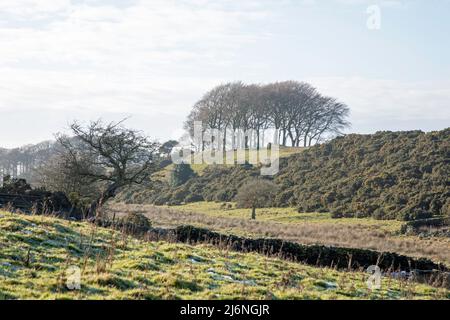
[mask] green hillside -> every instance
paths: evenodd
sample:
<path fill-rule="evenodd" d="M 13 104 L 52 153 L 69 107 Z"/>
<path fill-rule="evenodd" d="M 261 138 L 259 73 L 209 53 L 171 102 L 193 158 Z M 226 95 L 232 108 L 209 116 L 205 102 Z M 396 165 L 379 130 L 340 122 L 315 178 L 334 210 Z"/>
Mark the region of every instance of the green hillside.
<path fill-rule="evenodd" d="M 337 138 L 327 143 L 311 147 L 300 152 L 289 153 L 284 151 L 287 156 L 281 159 L 280 171 L 273 179 L 279 188 L 272 207 L 295 207 L 301 212 L 331 212 L 334 217 L 350 216 L 408 220 L 450 214 L 450 128 L 442 131 L 427 133 L 419 131 L 397 132 L 380 132 L 370 135 L 353 134 Z M 229 167 L 213 165 L 202 168 L 202 173 L 178 187 L 171 187 L 164 179 L 157 182 L 150 188 L 129 189 L 122 193 L 117 199 L 131 203 L 147 203 L 176 205 L 184 202 L 211 201 L 233 201 L 239 188 L 248 178 L 259 176 L 259 168 L 249 165 L 242 165 Z"/>
<path fill-rule="evenodd" d="M 200 176 L 201 176 L 210 165 L 206 164 L 196 164 L 202 161 L 203 153 L 198 153 L 191 157 L 187 163 L 192 163 L 191 167 L 194 172 Z M 279 151 L 279 158 L 286 158 L 294 154 L 296 154 L 308 149 L 307 147 L 290 147 L 280 146 Z M 155 174 L 154 177 L 167 181 L 170 177 L 170 173 L 174 166 L 172 163 Z M 253 149 L 245 151 L 245 155 L 243 158 L 247 161 L 250 159 L 256 159 L 260 160 L 258 157 L 258 151 Z M 224 155 L 224 164 L 231 159 L 237 160 L 237 151 L 227 151 Z M 220 168 L 232 167 L 234 164 L 226 164 L 222 165 L 216 166 Z"/>

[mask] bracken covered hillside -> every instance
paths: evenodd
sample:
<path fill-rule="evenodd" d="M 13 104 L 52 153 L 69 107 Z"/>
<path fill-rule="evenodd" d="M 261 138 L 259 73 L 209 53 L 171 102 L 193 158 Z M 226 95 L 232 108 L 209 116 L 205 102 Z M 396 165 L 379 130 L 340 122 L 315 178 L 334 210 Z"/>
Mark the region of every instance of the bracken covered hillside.
<path fill-rule="evenodd" d="M 281 160 L 281 170 L 273 179 L 278 186 L 277 195 L 272 205 L 280 207 L 295 206 L 302 212 L 332 212 L 334 217 L 349 216 L 365 217 L 370 216 L 381 219 L 396 219 L 409 220 L 450 214 L 450 128 L 437 132 L 426 133 L 419 131 L 397 132 L 379 132 L 372 135 L 360 135 L 354 134 L 338 138 L 324 144 L 315 146 Z M 129 190 L 123 193 L 119 199 L 137 203 L 178 204 L 182 202 L 211 201 L 233 201 L 238 189 L 246 180 L 259 174 L 259 170 L 255 167 L 242 165 L 234 167 L 212 166 L 206 168 L 202 175 L 193 177 L 181 186 L 173 187 L 163 181 L 146 190 Z"/>
<path fill-rule="evenodd" d="M 116 197 L 116 200 L 131 203 L 137 203 L 141 204 L 148 203 L 159 205 L 169 204 L 170 205 L 178 205 L 184 202 L 188 203 L 202 201 L 232 201 L 236 195 L 239 188 L 247 179 L 259 176 L 259 170 L 250 165 L 225 166 L 217 165 L 212 165 L 205 168 L 201 175 L 197 175 L 191 178 L 183 184 L 175 187 L 165 180 L 153 182 L 151 186 L 147 188 L 137 187 L 124 190 Z"/>
<path fill-rule="evenodd" d="M 419 131 L 403 132 L 381 132 L 371 135 L 350 135 L 310 149 L 300 154 L 292 156 L 275 180 L 282 189 L 277 200 L 278 205 L 288 204 L 298 206 L 300 211 L 331 211 L 337 216 L 347 215 L 354 216 L 372 216 L 378 218 L 394 218 L 405 219 L 424 218 L 434 215 L 450 215 L 450 128 L 439 132 L 424 133 Z"/>

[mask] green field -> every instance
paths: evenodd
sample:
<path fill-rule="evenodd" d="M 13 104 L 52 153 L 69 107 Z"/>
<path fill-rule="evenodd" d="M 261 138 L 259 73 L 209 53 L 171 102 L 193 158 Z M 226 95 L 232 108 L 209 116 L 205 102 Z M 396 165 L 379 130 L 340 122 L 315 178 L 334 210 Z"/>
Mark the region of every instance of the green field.
<path fill-rule="evenodd" d="M 450 299 L 450 294 L 448 290 L 384 277 L 381 289 L 372 291 L 366 285 L 367 274 L 358 272 L 344 272 L 323 268 L 316 268 L 256 254 L 241 254 L 217 249 L 207 245 L 195 246 L 162 242 L 144 242 L 117 232 L 82 222 L 76 222 L 41 216 L 30 216 L 0 212 L 0 298 L 5 299 L 242 299 L 431 299 Z M 69 290 L 66 286 L 66 271 L 69 266 L 78 266 L 81 270 L 81 290 Z"/>
<path fill-rule="evenodd" d="M 377 220 L 370 218 L 345 218 L 335 219 L 328 213 L 299 213 L 296 208 L 287 207 L 289 208 L 263 208 L 257 209 L 257 220 L 262 221 L 267 221 L 292 224 L 305 223 L 318 223 L 325 224 L 329 223 L 339 225 L 357 225 L 370 227 L 394 233 L 399 230 L 403 222 L 395 220 Z M 245 219 L 249 219 L 251 214 L 251 209 L 236 208 L 235 203 L 225 203 L 225 205 L 232 205 L 231 209 L 224 208 L 224 203 L 210 202 L 200 202 L 190 203 L 178 206 L 171 206 L 170 208 L 183 211 L 201 213 L 209 216 L 238 218 Z"/>

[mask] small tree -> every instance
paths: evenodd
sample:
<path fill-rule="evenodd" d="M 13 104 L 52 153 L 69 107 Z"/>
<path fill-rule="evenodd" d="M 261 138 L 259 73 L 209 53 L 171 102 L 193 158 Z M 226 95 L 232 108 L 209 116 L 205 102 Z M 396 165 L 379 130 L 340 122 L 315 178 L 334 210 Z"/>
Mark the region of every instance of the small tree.
<path fill-rule="evenodd" d="M 56 154 L 40 165 L 33 171 L 35 178 L 39 186 L 47 190 L 54 192 L 60 191 L 66 194 L 71 199 L 78 199 L 74 202 L 79 202 L 79 198 L 83 198 L 87 202 L 94 200 L 101 191 L 101 184 L 92 182 L 91 178 L 83 175 L 79 175 L 77 168 L 71 165 L 69 156 L 63 152 L 59 154 Z M 89 166 L 91 162 L 85 162 L 84 165 L 81 164 L 82 159 L 80 157 L 80 166 Z"/>
<path fill-rule="evenodd" d="M 163 157 L 170 158 L 172 151 L 178 144 L 178 141 L 174 140 L 169 140 L 165 142 L 164 142 L 159 149 L 159 151 Z"/>
<path fill-rule="evenodd" d="M 259 179 L 255 179 L 247 182 L 240 188 L 236 197 L 237 206 L 243 208 L 251 208 L 251 218 L 256 220 L 256 208 L 260 208 L 269 206 L 272 202 L 274 195 L 276 191 L 277 187 L 273 182 L 267 180 Z"/>
<path fill-rule="evenodd" d="M 70 137 L 58 135 L 58 141 L 64 150 L 66 166 L 75 174 L 88 179 L 92 183 L 99 183 L 104 186 L 103 190 L 96 200 L 92 202 L 87 216 L 95 216 L 98 208 L 107 200 L 114 197 L 119 189 L 125 186 L 133 184 L 140 184 L 150 177 L 157 167 L 155 164 L 159 147 L 157 143 L 151 141 L 140 132 L 123 127 L 121 122 L 105 124 L 100 119 L 84 127 L 75 121 L 70 127 L 74 136 Z"/>
<path fill-rule="evenodd" d="M 442 206 L 441 211 L 444 216 L 450 219 L 450 200 L 448 197 L 444 205 Z"/>
<path fill-rule="evenodd" d="M 195 172 L 194 172 L 189 164 L 182 163 L 180 164 L 175 164 L 174 167 L 171 172 L 170 181 L 171 185 L 175 187 L 179 186 L 183 184 L 192 177 L 195 176 Z"/>
<path fill-rule="evenodd" d="M 0 192 L 8 193 L 13 194 L 23 194 L 32 189 L 25 179 L 11 178 L 10 174 L 5 176 L 3 178 L 3 186 L 0 185 Z"/>

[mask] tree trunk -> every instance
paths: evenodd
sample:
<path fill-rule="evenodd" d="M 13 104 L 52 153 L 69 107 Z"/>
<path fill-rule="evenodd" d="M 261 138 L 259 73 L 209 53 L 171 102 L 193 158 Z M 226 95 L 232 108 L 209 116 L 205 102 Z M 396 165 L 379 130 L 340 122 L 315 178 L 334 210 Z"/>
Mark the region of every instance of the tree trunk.
<path fill-rule="evenodd" d="M 251 219 L 254 220 L 256 219 L 256 207 L 252 207 L 252 210 Z"/>
<path fill-rule="evenodd" d="M 236 131 L 237 130 L 233 129 L 232 134 L 232 150 L 236 150 L 237 149 L 236 146 Z"/>
<path fill-rule="evenodd" d="M 93 217 L 97 218 L 98 213 L 98 209 L 102 207 L 105 202 L 109 199 L 115 197 L 117 189 L 119 188 L 118 184 L 114 183 L 108 187 L 101 195 L 100 197 L 99 197 L 91 203 L 90 207 L 87 214 L 87 218 L 91 218 Z"/>
<path fill-rule="evenodd" d="M 289 134 L 289 139 L 290 137 L 292 147 L 295 147 L 295 139 L 292 133 L 292 132 L 287 133 Z"/>
<path fill-rule="evenodd" d="M 226 138 L 227 140 L 227 131 L 226 127 L 224 131 L 223 142 L 223 149 L 222 149 L 225 154 L 226 151 L 226 147 L 227 143 Z"/>
<path fill-rule="evenodd" d="M 260 146 L 263 148 L 267 147 L 265 145 L 265 130 L 264 128 L 261 132 L 260 142 Z"/>
<path fill-rule="evenodd" d="M 260 148 L 260 131 L 258 128 L 256 134 L 257 134 L 256 141 L 256 147 L 258 151 Z"/>

